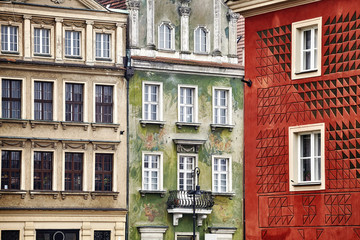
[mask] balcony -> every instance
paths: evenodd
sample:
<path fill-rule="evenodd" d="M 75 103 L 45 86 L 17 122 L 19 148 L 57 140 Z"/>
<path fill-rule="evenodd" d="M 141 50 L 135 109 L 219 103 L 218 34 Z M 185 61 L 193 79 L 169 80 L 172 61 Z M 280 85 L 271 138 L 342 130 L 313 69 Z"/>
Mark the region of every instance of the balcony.
<path fill-rule="evenodd" d="M 193 214 L 193 195 L 188 193 L 188 191 L 172 190 L 174 191 L 168 191 L 170 195 L 167 202 L 167 209 L 168 213 L 173 213 L 173 225 L 177 227 L 179 219 L 183 217 L 183 214 Z M 197 225 L 202 227 L 202 220 L 206 219 L 207 215 L 211 214 L 214 203 L 212 196 L 210 191 L 201 191 L 201 195 L 195 195 L 195 212 L 197 216 Z"/>

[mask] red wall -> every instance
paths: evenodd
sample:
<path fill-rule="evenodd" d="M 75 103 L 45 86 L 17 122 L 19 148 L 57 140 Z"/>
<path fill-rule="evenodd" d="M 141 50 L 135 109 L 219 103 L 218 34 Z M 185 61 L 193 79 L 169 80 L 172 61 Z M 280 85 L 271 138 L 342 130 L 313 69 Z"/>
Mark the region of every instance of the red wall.
<path fill-rule="evenodd" d="M 245 87 L 245 223 L 246 239 L 360 239 L 360 69 L 360 0 L 323 0 L 315 3 L 252 17 L 246 18 L 246 43 L 245 78 L 253 81 L 253 87 Z M 325 122 L 325 191 L 289 192 L 288 127 L 309 124 Z M 297 80 L 291 80 L 291 23 L 313 18 L 322 16 L 322 73 L 320 77 Z"/>

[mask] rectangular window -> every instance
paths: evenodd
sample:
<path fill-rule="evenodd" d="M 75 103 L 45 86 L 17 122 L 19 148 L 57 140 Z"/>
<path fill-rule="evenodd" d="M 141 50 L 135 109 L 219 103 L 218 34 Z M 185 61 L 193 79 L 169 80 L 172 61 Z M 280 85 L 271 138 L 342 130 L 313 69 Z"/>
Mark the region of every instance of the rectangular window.
<path fill-rule="evenodd" d="M 65 190 L 68 191 L 72 191 L 76 190 L 80 191 L 82 190 L 83 176 L 83 153 L 73 153 L 67 152 L 69 153 L 65 153 Z"/>
<path fill-rule="evenodd" d="M 216 192 L 223 193 L 232 191 L 231 190 L 231 163 L 229 158 L 217 157 L 213 157 L 213 191 Z"/>
<path fill-rule="evenodd" d="M 173 29 L 170 24 L 166 23 L 163 23 L 159 28 L 159 47 L 160 49 L 164 49 L 171 50 L 172 48 L 172 35 Z"/>
<path fill-rule="evenodd" d="M 229 113 L 230 115 L 230 109 L 229 98 L 230 98 L 229 94 L 229 90 L 223 89 L 215 89 L 214 92 L 213 100 L 214 122 L 216 124 L 229 124 L 230 122 L 230 118 Z"/>
<path fill-rule="evenodd" d="M 111 238 L 111 231 L 94 231 L 94 240 L 110 240 Z"/>
<path fill-rule="evenodd" d="M 193 179 L 192 174 L 193 171 L 196 166 L 196 157 L 194 156 L 185 155 L 181 155 L 179 156 L 178 165 L 178 189 L 181 190 L 192 190 L 194 187 Z"/>
<path fill-rule="evenodd" d="M 318 31 L 317 27 L 313 27 L 313 28 L 302 30 L 302 59 L 302 70 L 305 71 L 313 70 L 317 69 L 317 39 Z"/>
<path fill-rule="evenodd" d="M 19 240 L 20 231 L 18 230 L 2 230 L 1 233 L 1 239 L 4 240 Z"/>
<path fill-rule="evenodd" d="M 152 120 L 157 121 L 161 120 L 160 113 L 160 102 L 161 104 L 160 97 L 161 85 L 157 84 L 153 84 L 145 83 L 147 84 L 143 84 L 143 119 L 146 120 Z"/>
<path fill-rule="evenodd" d="M 46 230 L 38 230 L 37 228 L 36 233 L 36 240 L 79 240 L 79 230 L 75 229 L 63 230 L 65 229 Z"/>
<path fill-rule="evenodd" d="M 15 80 L 3 79 L 2 82 L 2 117 L 5 118 L 9 118 L 20 119 L 21 117 L 21 90 L 22 92 L 21 84 L 22 84 L 20 80 Z"/>
<path fill-rule="evenodd" d="M 161 160 L 161 155 L 155 154 L 144 154 L 143 157 L 143 174 L 142 178 L 143 186 L 143 190 L 161 190 L 160 186 L 161 170 L 160 172 Z"/>
<path fill-rule="evenodd" d="M 289 127 L 289 167 L 290 191 L 320 190 L 325 188 L 325 172 L 324 153 L 325 149 L 324 146 L 325 139 L 324 141 L 325 123 L 319 123 L 317 124 L 312 124 L 299 126 Z"/>
<path fill-rule="evenodd" d="M 34 189 L 37 190 L 51 190 L 52 188 L 52 183 L 53 161 L 53 153 L 51 152 L 34 152 Z"/>
<path fill-rule="evenodd" d="M 95 158 L 95 191 L 112 191 L 112 187 L 113 167 L 113 154 L 109 154 L 97 153 Z"/>
<path fill-rule="evenodd" d="M 96 98 L 95 102 L 96 108 L 96 122 L 103 123 L 112 123 L 113 121 L 113 86 L 96 85 Z"/>
<path fill-rule="evenodd" d="M 185 87 L 180 87 L 180 92 L 179 111 L 179 121 L 182 122 L 188 122 L 190 123 L 195 121 L 195 88 Z"/>
<path fill-rule="evenodd" d="M 95 50 L 96 54 L 96 58 L 103 58 L 107 59 L 110 58 L 110 44 L 111 34 L 100 33 L 96 33 L 96 46 Z"/>
<path fill-rule="evenodd" d="M 34 119 L 37 120 L 52 120 L 53 118 L 53 83 L 51 82 L 45 82 L 35 81 L 34 84 Z"/>
<path fill-rule="evenodd" d="M 14 26 L 2 25 L 1 28 L 1 48 L 2 52 L 7 52 L 11 53 L 18 52 L 18 27 Z"/>
<path fill-rule="evenodd" d="M 70 31 L 66 30 L 65 33 L 65 56 L 68 57 L 79 57 L 80 55 L 80 39 L 81 33 L 78 31 Z"/>
<path fill-rule="evenodd" d="M 195 31 L 195 52 L 202 53 L 206 53 L 207 51 L 207 35 L 208 31 L 203 27 L 198 27 Z"/>
<path fill-rule="evenodd" d="M 67 83 L 66 82 L 65 89 L 66 94 L 65 99 L 66 103 L 65 116 L 65 121 L 82 122 L 83 120 L 83 84 Z"/>
<path fill-rule="evenodd" d="M 3 150 L 2 152 L 1 167 L 1 189 L 15 189 L 19 190 L 20 188 L 21 166 L 21 151 L 11 151 Z"/>
<path fill-rule="evenodd" d="M 50 29 L 38 28 L 34 28 L 34 52 L 35 54 L 44 55 L 49 55 L 50 53 Z"/>

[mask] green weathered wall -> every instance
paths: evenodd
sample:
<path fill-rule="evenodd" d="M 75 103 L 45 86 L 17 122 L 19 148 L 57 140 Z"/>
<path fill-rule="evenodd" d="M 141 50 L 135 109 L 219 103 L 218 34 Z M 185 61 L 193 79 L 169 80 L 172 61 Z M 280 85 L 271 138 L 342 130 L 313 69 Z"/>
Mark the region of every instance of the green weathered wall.
<path fill-rule="evenodd" d="M 140 235 L 136 226 L 168 226 L 164 239 L 173 240 L 175 232 L 192 232 L 192 215 L 184 215 L 179 221 L 179 226 L 173 227 L 172 214 L 167 213 L 166 202 L 169 196 L 168 191 L 177 190 L 177 151 L 172 139 L 207 139 L 206 143 L 201 147 L 198 156 L 198 165 L 201 170 L 200 179 L 201 190 L 211 190 L 211 156 L 225 154 L 232 156 L 232 180 L 233 190 L 236 194 L 232 200 L 223 196 L 216 196 L 212 214 L 203 221 L 203 226 L 196 230 L 201 233 L 200 240 L 204 239 L 204 233 L 208 232 L 208 227 L 236 227 L 237 229 L 233 239 L 242 239 L 242 194 L 243 158 L 243 86 L 239 79 L 220 77 L 152 72 L 136 71 L 134 76 L 129 83 L 129 102 L 130 106 L 129 113 L 129 183 L 129 192 L 130 196 L 129 207 L 129 240 L 140 240 Z M 166 123 L 164 127 L 149 125 L 142 127 L 139 122 L 142 117 L 142 81 L 148 81 L 163 82 L 164 119 Z M 163 198 L 158 194 L 147 194 L 144 198 L 140 194 L 142 175 L 142 151 L 163 151 L 163 161 L 164 177 L 163 186 L 167 193 Z M 198 85 L 198 119 L 201 125 L 197 131 L 192 127 L 185 127 L 178 129 L 175 124 L 177 120 L 178 84 Z M 231 133 L 228 129 L 218 129 L 212 133 L 210 126 L 212 119 L 212 86 L 232 87 L 233 123 L 235 127 Z"/>

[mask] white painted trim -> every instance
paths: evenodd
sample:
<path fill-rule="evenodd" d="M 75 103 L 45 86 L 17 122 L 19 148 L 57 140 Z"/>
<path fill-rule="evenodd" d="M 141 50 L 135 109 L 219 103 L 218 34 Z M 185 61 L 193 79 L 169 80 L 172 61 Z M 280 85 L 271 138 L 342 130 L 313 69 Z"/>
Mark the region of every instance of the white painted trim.
<path fill-rule="evenodd" d="M 191 236 L 191 237 L 193 236 L 193 232 L 175 232 L 175 240 L 178 240 L 178 237 L 183 236 Z M 200 236 L 199 232 L 194 233 L 196 234 L 196 240 L 199 240 L 199 234 Z"/>
<path fill-rule="evenodd" d="M 155 151 L 154 152 L 148 151 L 143 151 L 142 154 L 142 190 L 145 190 L 145 189 L 144 187 L 144 168 L 145 170 L 144 163 L 145 155 L 155 155 L 159 156 L 159 161 L 158 170 L 159 168 L 158 177 L 158 189 L 146 189 L 146 190 L 152 191 L 162 191 L 163 189 L 163 152 Z"/>
<path fill-rule="evenodd" d="M 212 192 L 215 192 L 214 181 L 214 172 L 215 174 L 214 166 L 214 162 L 215 158 L 218 159 L 227 159 L 228 163 L 227 180 L 227 187 L 226 185 L 227 191 L 224 193 L 231 193 L 232 191 L 232 159 L 231 155 L 212 155 Z M 218 193 L 222 193 L 224 192 L 218 191 L 216 192 Z"/>
<path fill-rule="evenodd" d="M 63 29 L 62 34 L 63 32 L 63 39 L 62 50 L 63 58 L 64 60 L 75 61 L 84 61 L 84 57 L 86 53 L 85 48 L 85 39 L 86 35 L 85 34 L 85 30 L 86 29 L 73 26 L 72 27 L 64 26 Z M 72 31 L 79 32 L 80 34 L 80 55 L 78 56 L 67 55 L 65 54 L 66 48 L 65 49 L 66 39 L 66 31 Z M 80 59 L 75 59 L 70 57 L 80 57 Z"/>
<path fill-rule="evenodd" d="M 147 81 L 143 81 L 142 84 L 142 118 L 143 120 L 156 121 L 163 121 L 163 83 L 161 82 L 155 82 Z M 145 116 L 144 106 L 145 102 L 144 103 L 145 95 L 145 85 L 157 85 L 159 89 L 158 95 L 159 94 L 158 98 L 159 102 L 158 111 L 159 111 L 158 115 L 158 119 L 154 120 L 146 119 Z"/>
<path fill-rule="evenodd" d="M 179 182 L 180 178 L 179 180 L 180 168 L 179 169 L 180 162 L 180 157 L 184 156 L 187 157 L 194 157 L 194 168 L 197 167 L 198 167 L 198 154 L 182 153 L 178 153 L 177 156 L 177 190 L 181 190 L 179 188 Z M 192 171 L 195 169 L 190 170 Z M 186 185 L 186 183 L 183 184 Z M 185 163 L 184 165 L 186 165 Z M 197 180 L 199 180 L 198 178 Z"/>
<path fill-rule="evenodd" d="M 6 21 L 0 21 L 0 30 L 1 32 L 1 27 L 2 25 L 9 26 L 13 26 L 17 27 L 17 43 L 18 51 L 12 52 L 7 52 L 9 51 L 3 52 L 1 51 L 3 51 L 1 45 L 0 48 L 0 55 L 4 55 L 15 56 L 13 55 L 19 56 L 23 56 L 23 23 L 18 22 Z M 2 35 L 0 32 L 0 43 L 2 42 L 1 35 Z"/>
<path fill-rule="evenodd" d="M 167 22 L 163 21 L 158 27 L 158 42 L 157 40 L 158 45 L 158 49 L 161 50 L 167 50 L 174 51 L 175 49 L 175 27 L 171 22 Z M 160 29 L 163 25 L 167 25 L 169 27 L 171 36 L 170 43 L 170 49 L 168 48 L 161 48 L 160 44 L 160 40 L 162 36 L 160 34 Z"/>
<path fill-rule="evenodd" d="M 55 47 L 54 45 L 55 41 L 54 26 L 52 25 L 35 24 L 31 24 L 31 43 L 32 55 L 30 55 L 34 58 L 39 58 L 54 59 L 55 57 L 55 53 L 54 49 Z M 45 29 L 49 30 L 49 53 L 47 53 L 51 56 L 46 56 L 46 52 L 43 57 L 41 54 L 43 53 L 35 53 L 35 40 L 34 42 L 35 37 L 34 36 L 35 32 L 35 28 L 38 29 Z M 36 55 L 36 54 L 40 54 L 41 55 Z"/>
<path fill-rule="evenodd" d="M 198 121 L 198 87 L 197 85 L 193 85 L 179 84 L 178 87 L 178 120 L 179 122 L 188 123 L 180 120 L 180 95 L 181 97 L 180 89 L 183 88 L 189 88 L 194 89 L 193 96 L 193 119 L 192 123 L 197 123 Z"/>
<path fill-rule="evenodd" d="M 215 123 L 215 91 L 218 90 L 223 90 L 227 91 L 227 99 L 228 103 L 227 110 L 227 122 L 223 125 L 232 125 L 232 88 L 230 87 L 223 87 L 213 86 L 212 89 L 212 118 L 213 124 L 222 124 L 220 123 Z"/>
<path fill-rule="evenodd" d="M 194 38 L 193 44 L 195 45 L 193 47 L 195 55 L 196 54 L 209 54 L 210 52 L 211 47 L 210 44 L 211 34 L 210 36 L 210 31 L 207 27 L 202 25 L 198 25 L 194 30 L 193 32 Z M 196 45 L 197 41 L 200 41 L 199 45 L 201 42 L 201 40 L 196 38 L 196 31 L 202 29 L 205 31 L 206 37 L 206 50 L 204 51 L 197 51 L 196 49 Z"/>
<path fill-rule="evenodd" d="M 93 43 L 92 41 L 93 47 L 93 58 L 94 62 L 98 62 L 113 63 L 115 62 L 115 45 L 116 47 L 115 40 L 115 30 L 99 29 L 97 29 L 93 27 Z M 96 55 L 96 34 L 106 34 L 110 35 L 109 50 L 109 56 L 108 58 L 98 57 Z"/>

